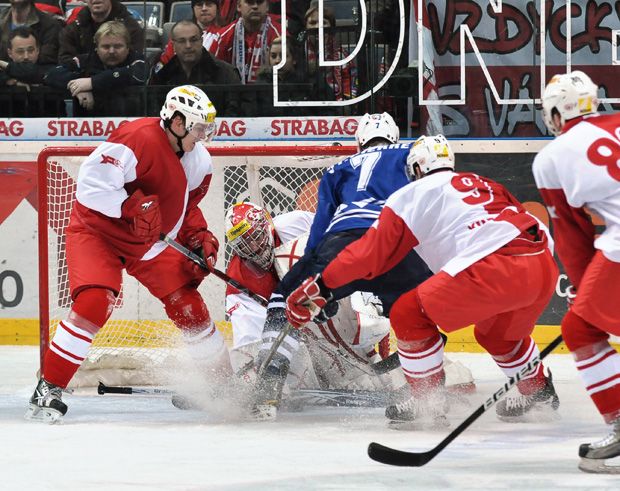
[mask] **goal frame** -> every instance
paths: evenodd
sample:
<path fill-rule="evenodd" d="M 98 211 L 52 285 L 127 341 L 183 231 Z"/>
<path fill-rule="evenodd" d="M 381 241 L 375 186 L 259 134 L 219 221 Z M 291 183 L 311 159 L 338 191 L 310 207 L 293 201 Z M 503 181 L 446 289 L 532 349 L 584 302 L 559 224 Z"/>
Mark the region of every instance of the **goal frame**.
<path fill-rule="evenodd" d="M 86 157 L 95 150 L 97 146 L 52 146 L 42 149 L 37 158 L 38 206 L 38 241 L 39 307 L 39 324 L 40 342 L 39 361 L 42 374 L 44 357 L 49 345 L 50 315 L 49 280 L 49 256 L 48 252 L 49 240 L 48 224 L 49 218 L 48 212 L 49 198 L 47 190 L 48 181 L 47 166 L 48 159 L 55 157 Z M 344 157 L 355 154 L 358 150 L 357 146 L 347 145 L 296 145 L 292 144 L 278 145 L 233 145 L 208 145 L 207 149 L 212 157 L 274 156 L 303 157 L 321 156 Z"/>

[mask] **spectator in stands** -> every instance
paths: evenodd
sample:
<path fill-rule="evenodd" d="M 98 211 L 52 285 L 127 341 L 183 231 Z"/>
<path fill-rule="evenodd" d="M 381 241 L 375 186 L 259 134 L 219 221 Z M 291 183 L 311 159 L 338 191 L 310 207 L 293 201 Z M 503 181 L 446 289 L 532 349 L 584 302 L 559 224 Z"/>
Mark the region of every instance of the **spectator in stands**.
<path fill-rule="evenodd" d="M 9 37 L 8 56 L 11 61 L 0 60 L 0 86 L 24 86 L 29 90 L 31 85 L 41 85 L 46 72 L 53 68 L 55 64 L 43 64 L 39 63 L 40 48 L 39 43 L 30 27 L 20 26 L 11 31 Z"/>
<path fill-rule="evenodd" d="M 218 42 L 213 44 L 211 50 L 217 58 L 233 65 L 239 72 L 243 84 L 255 82 L 260 67 L 267 61 L 269 47 L 275 38 L 280 36 L 281 28 L 277 22 L 273 21 L 269 13 L 269 5 L 267 0 L 237 0 L 237 10 L 241 17 L 236 21 L 222 29 Z"/>
<path fill-rule="evenodd" d="M 107 21 L 100 26 L 94 36 L 95 49 L 90 53 L 77 56 L 68 63 L 54 68 L 46 75 L 45 82 L 52 87 L 69 90 L 74 99 L 74 116 L 119 116 L 134 115 L 140 108 L 133 106 L 137 98 L 129 97 L 121 91 L 130 86 L 143 84 L 146 78 L 147 70 L 141 54 L 130 49 L 130 34 L 124 23 L 117 21 Z"/>
<path fill-rule="evenodd" d="M 154 67 L 150 81 L 151 85 L 184 85 L 188 84 L 199 85 L 217 84 L 230 86 L 240 84 L 239 75 L 233 66 L 223 61 L 217 59 L 202 46 L 202 31 L 195 22 L 188 20 L 183 20 L 176 23 L 171 30 L 171 38 L 174 45 L 175 54 L 167 64 L 162 66 L 159 64 Z M 225 98 L 224 90 L 218 92 L 209 92 L 209 97 L 218 108 L 224 108 L 219 112 L 228 116 L 240 116 L 240 101 L 238 95 L 233 92 Z"/>
<path fill-rule="evenodd" d="M 217 41 L 222 24 L 219 15 L 219 4 L 220 0 L 192 0 L 192 20 L 203 30 L 202 39 L 202 44 L 205 49 L 209 50 L 212 44 Z M 170 61 L 175 54 L 173 41 L 170 39 L 160 57 L 159 62 L 163 66 Z"/>
<path fill-rule="evenodd" d="M 305 28 L 304 21 L 304 15 L 310 4 L 310 0 L 286 0 L 286 13 L 287 19 L 286 34 L 295 37 Z M 269 0 L 269 9 L 273 19 L 282 25 L 281 17 L 282 5 L 282 0 Z"/>
<path fill-rule="evenodd" d="M 12 30 L 20 26 L 26 26 L 31 28 L 36 38 L 41 44 L 39 59 L 39 63 L 56 63 L 58 55 L 59 46 L 58 37 L 61 28 L 61 24 L 50 16 L 36 9 L 32 0 L 10 0 L 11 6 L 4 14 L 0 20 L 0 60 L 9 61 L 7 49 L 9 44 L 9 37 Z"/>
<path fill-rule="evenodd" d="M 37 9 L 48 14 L 57 20 L 59 20 L 63 26 L 65 22 L 66 0 L 37 0 L 34 4 Z"/>
<path fill-rule="evenodd" d="M 305 14 L 306 40 L 306 55 L 309 75 L 322 79 L 324 74 L 325 81 L 332 90 L 336 100 L 344 100 L 353 98 L 357 96 L 358 88 L 357 68 L 354 61 L 342 66 L 318 67 L 318 30 L 319 26 L 318 9 L 318 3 L 314 0 Z M 345 59 L 349 54 L 344 48 L 339 45 L 333 33 L 326 30 L 324 40 L 324 60 L 333 61 Z M 327 29 L 336 26 L 335 15 L 332 9 L 324 6 L 323 13 L 323 27 Z M 324 100 L 328 100 L 325 93 Z"/>
<path fill-rule="evenodd" d="M 129 50 L 140 53 L 144 52 L 144 31 L 122 3 L 118 0 L 87 0 L 87 6 L 79 12 L 75 21 L 67 25 L 60 33 L 60 49 L 58 59 L 59 63 L 68 63 L 75 56 L 93 52 L 94 46 L 94 34 L 104 22 L 115 20 L 122 22 L 128 30 L 130 38 Z"/>

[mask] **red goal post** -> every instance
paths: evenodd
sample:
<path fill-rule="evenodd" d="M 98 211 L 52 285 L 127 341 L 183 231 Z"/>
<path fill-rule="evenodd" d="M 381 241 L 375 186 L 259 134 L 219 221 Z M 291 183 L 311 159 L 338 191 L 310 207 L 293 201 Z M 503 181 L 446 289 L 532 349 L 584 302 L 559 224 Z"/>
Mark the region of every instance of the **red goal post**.
<path fill-rule="evenodd" d="M 226 209 L 236 201 L 249 200 L 263 206 L 274 215 L 297 209 L 315 211 L 318 183 L 324 169 L 356 151 L 355 146 L 315 145 L 310 146 L 280 145 L 215 145 L 207 147 L 214 162 L 214 172 L 210 190 L 200 206 L 220 242 L 224 244 L 224 217 Z M 64 243 L 80 163 L 95 147 L 58 146 L 43 149 L 38 156 L 39 211 L 38 215 L 39 275 L 39 307 L 41 367 L 50 337 L 59 321 L 66 316 L 70 303 Z M 179 338 L 177 331 L 167 318 L 160 304 L 131 277 L 124 275 L 122 292 L 116 302 L 114 314 L 96 336 L 86 361 L 77 375 L 93 368 L 115 373 L 124 369 L 129 375 L 111 379 L 98 373 L 97 380 L 124 383 L 128 381 L 137 384 L 159 383 L 153 379 L 154 367 L 163 366 L 175 351 Z M 209 276 L 200 288 L 214 318 L 220 327 L 224 327 L 224 283 Z M 84 376 L 81 382 L 77 376 L 77 385 L 89 385 L 94 383 Z M 227 254 L 222 254 L 217 267 L 224 269 Z"/>

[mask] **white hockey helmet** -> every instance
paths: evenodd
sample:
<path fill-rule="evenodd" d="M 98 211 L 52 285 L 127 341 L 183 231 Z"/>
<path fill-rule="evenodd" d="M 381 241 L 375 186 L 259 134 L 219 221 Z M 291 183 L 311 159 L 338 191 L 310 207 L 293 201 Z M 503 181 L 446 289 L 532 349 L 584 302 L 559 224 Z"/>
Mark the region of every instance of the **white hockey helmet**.
<path fill-rule="evenodd" d="M 553 135 L 559 135 L 566 121 L 577 117 L 597 112 L 599 101 L 597 96 L 598 88 L 592 81 L 588 75 L 581 71 L 574 71 L 570 73 L 556 75 L 548 82 L 542 97 L 543 115 L 545 124 Z M 553 122 L 553 115 L 557 111 L 561 119 L 560 126 L 556 127 Z"/>
<path fill-rule="evenodd" d="M 407 157 L 407 169 L 410 179 L 413 179 L 415 175 L 415 168 L 418 166 L 423 175 L 435 170 L 443 168 L 455 169 L 455 159 L 454 154 L 446 138 L 442 134 L 434 136 L 422 136 L 413 144 Z"/>
<path fill-rule="evenodd" d="M 206 94 L 200 89 L 191 85 L 185 85 L 176 87 L 169 91 L 159 116 L 166 122 L 169 122 L 177 113 L 182 115 L 185 119 L 185 127 L 187 131 L 200 140 L 208 142 L 212 139 L 216 130 L 215 116 L 216 118 L 216 109 Z"/>
<path fill-rule="evenodd" d="M 275 230 L 269 213 L 261 207 L 249 202 L 235 203 L 228 211 L 225 218 L 225 235 L 232 248 L 234 253 L 242 258 L 252 262 L 264 270 L 268 270 L 274 262 L 274 234 Z"/>
<path fill-rule="evenodd" d="M 399 129 L 393 119 L 387 112 L 379 114 L 370 114 L 366 113 L 360 120 L 358 126 L 355 136 L 357 142 L 360 149 L 363 149 L 373 138 L 381 138 L 391 143 L 397 143 L 399 140 Z"/>

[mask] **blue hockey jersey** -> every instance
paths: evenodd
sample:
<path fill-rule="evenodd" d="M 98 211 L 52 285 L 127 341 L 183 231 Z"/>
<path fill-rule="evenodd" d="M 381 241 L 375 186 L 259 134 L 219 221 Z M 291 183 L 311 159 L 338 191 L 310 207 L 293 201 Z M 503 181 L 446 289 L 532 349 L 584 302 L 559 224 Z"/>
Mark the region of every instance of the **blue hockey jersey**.
<path fill-rule="evenodd" d="M 378 217 L 387 199 L 392 193 L 410 182 L 406 173 L 406 160 L 412 144 L 397 144 L 371 147 L 343 160 L 328 169 L 323 176 L 319 185 L 317 209 L 306 248 L 306 252 L 313 250 L 327 233 L 331 233 L 358 228 L 369 228 Z"/>

